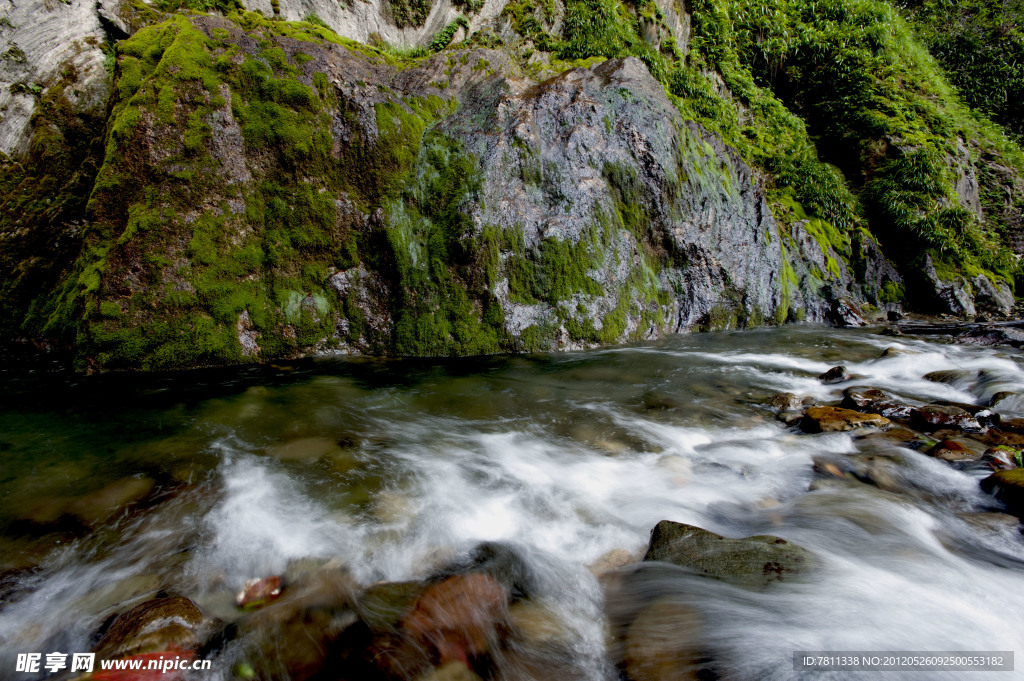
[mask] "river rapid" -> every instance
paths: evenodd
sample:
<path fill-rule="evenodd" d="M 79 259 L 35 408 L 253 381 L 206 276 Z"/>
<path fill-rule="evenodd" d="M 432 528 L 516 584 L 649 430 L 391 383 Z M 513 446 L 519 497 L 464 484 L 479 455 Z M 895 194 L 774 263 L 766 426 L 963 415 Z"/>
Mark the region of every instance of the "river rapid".
<path fill-rule="evenodd" d="M 0 679 L 45 678 L 14 671 L 17 652 L 89 652 L 112 616 L 163 592 L 188 596 L 218 628 L 243 616 L 233 600 L 248 579 L 293 574 L 303 566 L 340 565 L 357 591 L 375 584 L 422 580 L 468 562 L 481 545 L 502 548 L 529 572 L 529 603 L 547 619 L 494 657 L 486 673 L 494 678 L 616 679 L 636 655 L 658 658 L 660 642 L 685 638 L 706 660 L 704 678 L 748 680 L 864 678 L 864 673 L 794 671 L 794 651 L 1024 651 L 1024 540 L 1015 525 L 972 514 L 1001 508 L 978 484 L 991 471 L 979 463 L 947 463 L 883 437 L 852 433 L 805 434 L 780 422 L 765 401 L 780 391 L 834 405 L 850 385 L 879 388 L 913 406 L 943 399 L 984 405 L 1000 391 L 1024 391 L 1024 366 L 1020 351 L 953 345 L 936 338 L 889 338 L 873 332 L 796 325 L 775 329 L 679 336 L 643 345 L 576 353 L 443 361 L 323 360 L 161 376 L 74 377 L 6 372 L 0 422 Z M 639 566 L 655 524 L 667 518 L 731 537 L 775 534 L 814 554 L 815 568 L 802 578 L 761 589 L 744 588 L 659 562 Z M 192 676 L 208 680 L 242 677 L 254 648 L 243 633 L 206 648 L 212 668 Z M 867 456 L 884 461 L 891 484 L 883 486 L 822 474 L 815 460 L 841 462 Z M 1014 672 L 870 672 L 878 679 L 1002 679 Z M 826 386 L 816 377 L 841 362 L 857 379 Z M 1024 404 L 1012 398 L 999 403 L 1002 416 L 1024 416 Z M 945 383 L 923 378 L 935 371 L 957 371 Z M 636 625 L 636 613 L 653 604 L 643 625 Z"/>

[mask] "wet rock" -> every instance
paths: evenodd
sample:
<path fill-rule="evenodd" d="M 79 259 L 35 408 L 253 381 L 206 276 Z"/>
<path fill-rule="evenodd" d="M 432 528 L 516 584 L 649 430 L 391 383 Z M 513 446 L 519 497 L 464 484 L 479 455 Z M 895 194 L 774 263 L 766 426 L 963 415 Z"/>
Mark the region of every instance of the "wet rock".
<path fill-rule="evenodd" d="M 1019 461 L 1021 460 L 1021 450 L 1004 446 L 998 446 L 987 449 L 982 456 L 982 461 L 986 462 L 993 470 L 1012 470 L 1020 467 Z"/>
<path fill-rule="evenodd" d="M 148 477 L 130 477 L 116 481 L 96 491 L 75 500 L 68 505 L 67 511 L 79 519 L 87 526 L 95 526 L 117 515 L 127 507 L 146 498 L 155 487 L 155 481 Z"/>
<path fill-rule="evenodd" d="M 777 415 L 777 419 L 788 426 L 798 424 L 804 419 L 804 413 L 801 411 L 784 411 L 786 412 L 781 412 Z"/>
<path fill-rule="evenodd" d="M 878 414 L 889 419 L 902 419 L 909 418 L 913 410 L 911 406 L 900 403 L 884 392 L 880 390 L 869 388 L 851 387 L 844 390 L 844 398 L 840 405 L 841 408 L 870 413 Z"/>
<path fill-rule="evenodd" d="M 1020 526 L 1020 520 L 1016 517 L 1010 514 L 991 512 L 971 512 L 967 513 L 959 513 L 959 517 L 969 524 L 978 529 L 990 532 L 1003 532 L 1009 530 L 1017 530 Z"/>
<path fill-rule="evenodd" d="M 965 370 L 941 370 L 927 373 L 922 377 L 933 382 L 952 385 L 958 383 L 965 382 L 976 379 L 977 373 Z"/>
<path fill-rule="evenodd" d="M 248 608 L 255 608 L 260 607 L 280 597 L 282 589 L 282 580 L 280 576 L 271 576 L 265 578 L 248 580 L 242 589 L 236 597 L 236 602 L 239 607 Z"/>
<path fill-rule="evenodd" d="M 399 628 L 401 623 L 428 585 L 422 582 L 388 582 L 371 586 L 359 597 L 356 607 L 360 619 L 368 625 L 372 632 L 382 632 Z"/>
<path fill-rule="evenodd" d="M 871 485 L 887 491 L 899 493 L 907 490 L 900 468 L 900 461 L 894 457 L 871 454 L 861 454 L 845 457 L 815 457 L 813 461 L 814 471 L 828 478 L 843 479 Z M 812 483 L 811 490 L 822 487 Z"/>
<path fill-rule="evenodd" d="M 475 673 L 464 663 L 460 661 L 452 661 L 434 669 L 419 678 L 419 681 L 481 681 L 480 676 Z"/>
<path fill-rule="evenodd" d="M 599 575 L 637 562 L 639 558 L 624 548 L 620 548 L 609 551 L 604 554 L 587 568 L 594 574 Z"/>
<path fill-rule="evenodd" d="M 956 342 L 960 343 L 987 346 L 1010 346 L 1016 348 L 1024 347 L 1024 330 L 1011 327 L 984 327 L 986 328 L 975 329 L 956 337 Z"/>
<path fill-rule="evenodd" d="M 818 376 L 818 380 L 826 384 L 833 384 L 851 380 L 853 377 L 844 366 L 840 365 L 833 367 L 824 373 Z"/>
<path fill-rule="evenodd" d="M 468 665 L 471 659 L 482 655 L 498 642 L 498 630 L 508 626 L 509 610 L 509 594 L 498 580 L 486 574 L 471 573 L 452 576 L 428 588 L 417 600 L 412 611 L 402 623 L 402 632 L 441 665 L 454 660 Z"/>
<path fill-rule="evenodd" d="M 942 440 L 926 452 L 929 456 L 950 462 L 968 460 L 974 460 L 978 458 L 977 454 L 964 444 L 955 440 Z"/>
<path fill-rule="evenodd" d="M 308 437 L 293 440 L 268 448 L 267 453 L 272 456 L 282 460 L 305 461 L 314 461 L 322 457 L 341 454 L 341 449 L 336 441 L 329 438 L 319 437 Z"/>
<path fill-rule="evenodd" d="M 701 616 L 694 608 L 666 599 L 654 602 L 640 611 L 627 630 L 623 666 L 627 678 L 633 681 L 694 681 L 705 678 L 704 671 L 709 661 L 701 647 L 703 630 Z"/>
<path fill-rule="evenodd" d="M 912 410 L 911 418 L 915 426 L 926 431 L 932 431 L 949 428 L 953 428 L 968 432 L 981 432 L 983 428 L 976 418 L 967 411 L 959 407 L 931 404 Z"/>
<path fill-rule="evenodd" d="M 566 642 L 571 639 L 563 622 L 552 609 L 534 601 L 528 600 L 521 600 L 511 606 L 509 612 L 509 620 L 511 629 L 518 640 L 529 646 L 549 646 Z"/>
<path fill-rule="evenodd" d="M 861 428 L 887 428 L 890 424 L 889 419 L 877 414 L 868 414 L 852 410 L 834 407 L 811 407 L 805 411 L 800 425 L 803 430 L 811 433 L 849 431 Z"/>
<path fill-rule="evenodd" d="M 262 607 L 245 613 L 231 628 L 238 639 L 236 654 L 240 662 L 250 665 L 256 678 L 266 681 L 282 680 L 303 681 L 317 674 L 325 665 L 335 640 L 358 619 L 354 609 L 356 585 L 349 573 L 336 562 L 329 561 L 316 569 L 305 570 L 289 577 L 287 586 L 278 597 Z"/>
<path fill-rule="evenodd" d="M 887 321 L 892 322 L 896 322 L 902 319 L 905 316 L 898 311 L 894 310 L 889 310 L 886 314 Z"/>
<path fill-rule="evenodd" d="M 893 325 L 885 328 L 881 332 L 882 335 L 892 337 L 897 337 L 903 335 L 902 331 L 900 330 L 898 326 Z"/>
<path fill-rule="evenodd" d="M 100 658 L 121 658 L 134 655 L 172 650 L 194 650 L 198 648 L 204 635 L 203 628 L 206 623 L 205 617 L 193 601 L 180 595 L 146 601 L 116 618 L 100 640 L 94 650 Z"/>
<path fill-rule="evenodd" d="M 793 393 L 786 392 L 777 394 L 771 397 L 768 401 L 768 405 L 781 412 L 797 410 L 801 408 L 801 402 L 799 397 Z"/>
<path fill-rule="evenodd" d="M 1019 518 L 1024 518 L 1024 469 L 999 471 L 982 480 L 980 484 L 983 490 L 994 495 L 997 499 L 1005 504 L 1008 511 Z"/>
<path fill-rule="evenodd" d="M 1024 419 L 1020 418 L 1010 418 L 1008 419 L 1001 419 L 999 423 L 999 428 L 1005 431 L 1021 434 L 1024 434 Z"/>
<path fill-rule="evenodd" d="M 979 441 L 991 446 L 1024 447 L 1024 434 L 1007 430 L 1005 420 L 998 427 L 990 428 L 982 434 L 971 436 Z"/>
<path fill-rule="evenodd" d="M 694 571 L 700 574 L 743 586 L 760 587 L 773 583 L 791 580 L 810 569 L 814 557 L 803 548 L 778 537 L 763 535 L 735 539 L 724 537 L 695 526 L 663 520 L 654 528 L 644 560 L 668 562 Z"/>
<path fill-rule="evenodd" d="M 882 358 L 892 357 L 902 355 L 916 354 L 912 351 L 907 349 L 895 346 L 891 346 L 882 351 L 879 357 Z"/>

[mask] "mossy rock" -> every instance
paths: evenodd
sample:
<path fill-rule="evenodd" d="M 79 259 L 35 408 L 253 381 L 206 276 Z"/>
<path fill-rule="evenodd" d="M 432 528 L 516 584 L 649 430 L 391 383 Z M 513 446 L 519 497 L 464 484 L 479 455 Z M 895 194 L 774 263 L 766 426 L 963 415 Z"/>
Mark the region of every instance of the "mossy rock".
<path fill-rule="evenodd" d="M 812 569 L 815 562 L 814 556 L 804 548 L 776 536 L 760 535 L 743 538 L 727 538 L 695 526 L 663 520 L 654 528 L 644 560 L 668 562 L 694 571 L 699 574 L 747 587 L 761 587 L 778 582 L 792 581 Z"/>

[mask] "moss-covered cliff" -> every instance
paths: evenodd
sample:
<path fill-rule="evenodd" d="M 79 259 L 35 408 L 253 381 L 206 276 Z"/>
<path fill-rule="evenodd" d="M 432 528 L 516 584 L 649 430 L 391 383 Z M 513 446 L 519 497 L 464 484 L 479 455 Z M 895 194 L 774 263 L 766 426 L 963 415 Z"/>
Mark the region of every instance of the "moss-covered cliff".
<path fill-rule="evenodd" d="M 410 49 L 371 46 L 339 36 L 318 16 L 288 23 L 229 5 L 198 8 L 124 3 L 105 10 L 130 37 L 110 35 L 110 79 L 87 84 L 109 94 L 107 106 L 86 105 L 73 64 L 40 88 L 27 150 L 4 156 L 0 193 L 0 324 L 5 338 L 74 348 L 81 368 L 163 368 L 230 363 L 322 352 L 437 356 L 580 347 L 681 331 L 832 317 L 853 304 L 967 313 L 1008 311 L 1019 266 L 1022 154 L 1011 139 L 960 98 L 913 29 L 892 6 L 878 0 L 832 0 L 826 4 L 701 0 L 688 10 L 671 0 L 514 2 L 470 8 Z"/>

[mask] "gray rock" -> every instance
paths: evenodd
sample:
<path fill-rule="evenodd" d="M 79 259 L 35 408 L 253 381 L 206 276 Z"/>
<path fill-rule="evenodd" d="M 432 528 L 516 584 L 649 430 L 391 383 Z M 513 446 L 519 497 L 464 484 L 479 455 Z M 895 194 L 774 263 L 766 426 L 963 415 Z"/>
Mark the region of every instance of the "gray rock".
<path fill-rule="evenodd" d="M 975 295 L 974 301 L 976 310 L 1003 315 L 1008 315 L 1012 313 L 1015 301 L 1013 294 L 1008 285 L 1002 281 L 994 283 L 983 274 L 979 274 L 972 279 Z"/>
<path fill-rule="evenodd" d="M 737 539 L 727 538 L 695 526 L 663 520 L 653 529 L 645 561 L 659 561 L 672 563 L 695 571 L 700 574 L 748 587 L 762 587 L 772 583 L 793 580 L 813 567 L 814 556 L 801 547 L 775 536 L 761 535 Z"/>

